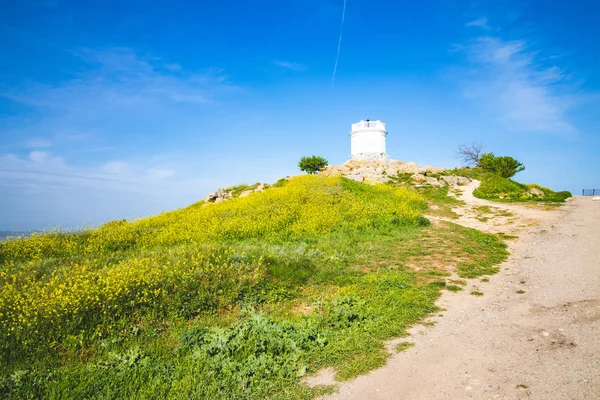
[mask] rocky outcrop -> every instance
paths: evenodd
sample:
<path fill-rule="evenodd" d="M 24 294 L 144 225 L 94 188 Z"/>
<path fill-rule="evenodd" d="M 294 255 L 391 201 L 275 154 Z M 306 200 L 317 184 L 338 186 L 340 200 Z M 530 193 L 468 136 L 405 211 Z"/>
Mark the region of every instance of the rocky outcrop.
<path fill-rule="evenodd" d="M 326 167 L 320 174 L 328 176 L 335 175 L 342 175 L 348 178 L 359 182 L 384 183 L 390 180 L 390 177 L 394 177 L 401 173 L 408 173 L 413 174 L 430 172 L 434 174 L 445 170 L 442 168 L 428 166 L 424 167 L 420 167 L 414 162 L 405 163 L 401 161 L 381 158 L 377 158 L 372 160 L 362 160 L 352 159 L 341 165 L 335 166 L 331 165 Z"/>
<path fill-rule="evenodd" d="M 534 187 L 528 190 L 528 195 L 533 196 L 543 197 L 545 194 L 543 191 Z"/>
<path fill-rule="evenodd" d="M 211 193 L 204 198 L 205 204 L 214 203 L 218 203 L 235 197 L 233 191 L 224 188 L 220 188 L 215 192 Z M 255 192 L 261 192 L 267 188 L 267 185 L 260 183 L 256 188 L 244 191 L 240 193 L 238 197 L 245 197 Z"/>
<path fill-rule="evenodd" d="M 378 183 L 384 183 L 389 181 L 400 174 L 411 174 L 410 179 L 414 185 L 444 186 L 446 185 L 457 186 L 461 186 L 468 185 L 472 180 L 461 176 L 448 176 L 444 175 L 438 176 L 447 169 L 443 168 L 430 166 L 420 167 L 414 162 L 405 163 L 397 160 L 363 160 L 351 159 L 344 164 L 336 166 L 331 165 L 326 167 L 320 174 L 328 176 L 335 175 L 341 175 L 345 177 L 359 182 Z"/>
<path fill-rule="evenodd" d="M 471 181 L 471 180 L 465 177 L 459 176 L 440 176 L 440 180 L 444 182 L 445 184 L 457 186 L 463 186 L 468 185 Z"/>
<path fill-rule="evenodd" d="M 207 203 L 216 203 L 229 199 L 233 197 L 232 192 L 228 191 L 224 188 L 220 188 L 215 192 L 211 193 L 205 197 L 204 201 Z"/>

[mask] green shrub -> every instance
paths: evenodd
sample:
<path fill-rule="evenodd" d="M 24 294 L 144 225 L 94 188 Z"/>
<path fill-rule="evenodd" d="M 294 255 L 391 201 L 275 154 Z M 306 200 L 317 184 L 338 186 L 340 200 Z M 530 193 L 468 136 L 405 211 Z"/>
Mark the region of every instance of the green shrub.
<path fill-rule="evenodd" d="M 517 173 L 523 171 L 525 168 L 522 163 L 509 156 L 497 157 L 492 153 L 484 153 L 479 160 L 479 166 L 486 171 L 505 178 L 509 178 L 513 176 Z"/>
<path fill-rule="evenodd" d="M 328 165 L 328 161 L 324 158 L 319 156 L 313 156 L 307 157 L 302 157 L 298 165 L 300 170 L 306 172 L 310 174 L 316 174 Z"/>

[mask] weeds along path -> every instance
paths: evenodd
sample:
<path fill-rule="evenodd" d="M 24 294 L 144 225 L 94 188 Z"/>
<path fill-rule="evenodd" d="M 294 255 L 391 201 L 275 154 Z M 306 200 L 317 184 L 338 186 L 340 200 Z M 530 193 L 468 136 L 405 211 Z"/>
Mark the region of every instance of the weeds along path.
<path fill-rule="evenodd" d="M 461 195 L 466 204 L 455 222 L 491 232 L 518 233 L 519 239 L 509 241 L 511 256 L 501 267 L 500 273 L 487 279 L 471 280 L 465 290 L 456 293 L 446 292 L 438 303 L 445 311 L 411 330 L 411 336 L 397 341 L 408 341 L 415 345 L 391 357 L 385 367 L 339 385 L 339 391 L 332 399 L 599 399 L 600 392 L 600 265 L 600 204 L 580 196 L 554 211 L 509 204 L 492 203 L 472 197 L 475 183 Z M 511 213 L 515 215 L 486 219 L 477 207 L 493 207 L 497 213 Z"/>
<path fill-rule="evenodd" d="M 560 215 L 560 211 L 553 206 L 528 203 L 517 204 L 513 203 L 500 203 L 477 198 L 472 194 L 479 186 L 481 181 L 473 180 L 470 184 L 457 190 L 449 192 L 451 195 L 465 202 L 463 206 L 453 208 L 452 211 L 458 215 L 457 219 L 453 219 L 430 217 L 435 220 L 446 220 L 489 233 L 511 235 L 517 235 L 523 230 L 537 226 L 543 221 L 551 220 Z"/>

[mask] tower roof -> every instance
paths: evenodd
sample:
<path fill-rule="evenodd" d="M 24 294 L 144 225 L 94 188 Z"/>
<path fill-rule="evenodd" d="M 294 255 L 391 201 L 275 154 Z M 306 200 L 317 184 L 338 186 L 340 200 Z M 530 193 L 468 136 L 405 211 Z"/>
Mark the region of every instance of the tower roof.
<path fill-rule="evenodd" d="M 386 131 L 386 124 L 383 122 L 379 120 L 372 121 L 370 120 L 360 120 L 362 121 L 352 124 L 352 131 L 363 130 L 368 130 L 373 129 Z"/>

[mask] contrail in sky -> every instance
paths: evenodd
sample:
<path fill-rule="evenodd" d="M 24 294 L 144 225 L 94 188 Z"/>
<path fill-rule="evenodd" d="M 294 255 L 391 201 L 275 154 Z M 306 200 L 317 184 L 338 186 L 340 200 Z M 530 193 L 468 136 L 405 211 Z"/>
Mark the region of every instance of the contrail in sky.
<path fill-rule="evenodd" d="M 342 36 L 343 26 L 345 17 L 346 7 L 346 1 L 348 0 L 344 0 L 342 18 L 341 22 L 339 39 L 337 53 L 334 68 L 331 85 L 333 87 L 336 75 L 339 57 L 341 48 Z"/>

